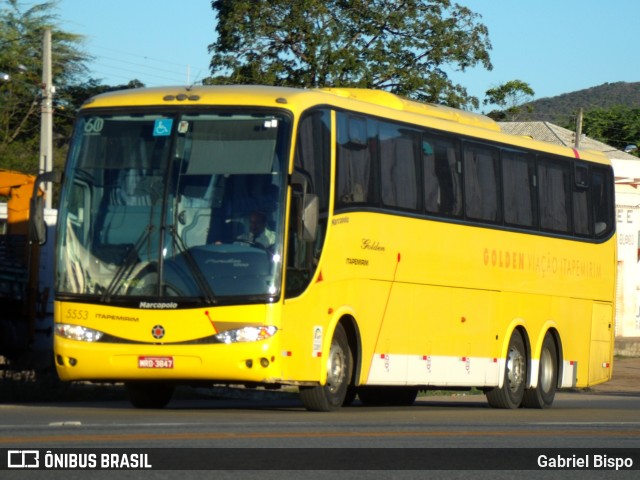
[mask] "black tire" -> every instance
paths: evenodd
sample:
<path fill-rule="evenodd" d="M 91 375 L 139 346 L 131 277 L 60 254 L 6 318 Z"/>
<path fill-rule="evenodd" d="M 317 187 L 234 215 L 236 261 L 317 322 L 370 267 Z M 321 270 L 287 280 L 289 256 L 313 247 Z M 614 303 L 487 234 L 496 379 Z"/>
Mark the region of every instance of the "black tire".
<path fill-rule="evenodd" d="M 541 409 L 550 407 L 554 400 L 557 387 L 558 377 L 558 367 L 557 348 L 554 340 L 551 334 L 547 333 L 544 339 L 540 355 L 539 368 L 537 386 L 534 388 L 527 389 L 524 393 L 522 404 L 524 407 Z"/>
<path fill-rule="evenodd" d="M 162 409 L 169 403 L 175 390 L 175 386 L 169 383 L 157 382 L 125 382 L 125 387 L 129 401 L 135 408 L 154 409 Z"/>
<path fill-rule="evenodd" d="M 311 411 L 321 411 L 325 412 L 338 410 L 348 398 L 347 395 L 353 369 L 353 357 L 349 345 L 346 333 L 341 324 L 338 324 L 334 333 L 327 362 L 327 380 L 325 385 L 312 387 L 301 387 L 299 394 L 304 406 Z"/>
<path fill-rule="evenodd" d="M 513 409 L 518 408 L 521 404 L 524 396 L 527 374 L 527 361 L 525 345 L 521 335 L 518 331 L 514 331 L 510 340 L 507 355 L 503 384 L 501 388 L 496 387 L 486 392 L 486 396 L 489 404 L 492 408 Z"/>
<path fill-rule="evenodd" d="M 358 389 L 358 396 L 361 402 L 366 405 L 377 406 L 408 406 L 413 405 L 418 393 L 418 387 L 362 387 Z"/>
<path fill-rule="evenodd" d="M 347 391 L 347 393 L 343 402 L 342 406 L 347 407 L 352 405 L 356 398 L 357 394 L 357 389 L 354 385 L 349 385 Z"/>

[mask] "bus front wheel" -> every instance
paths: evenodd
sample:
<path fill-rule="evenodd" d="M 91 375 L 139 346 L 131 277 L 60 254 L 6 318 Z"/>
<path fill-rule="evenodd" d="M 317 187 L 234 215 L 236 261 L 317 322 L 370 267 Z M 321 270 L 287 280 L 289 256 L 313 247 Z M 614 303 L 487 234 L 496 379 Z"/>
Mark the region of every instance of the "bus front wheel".
<path fill-rule="evenodd" d="M 547 333 L 545 336 L 540 354 L 538 379 L 536 387 L 525 391 L 522 403 L 524 407 L 531 408 L 546 408 L 552 405 L 555 395 L 557 386 L 558 376 L 557 347 L 551 334 Z"/>
<path fill-rule="evenodd" d="M 327 377 L 326 384 L 322 386 L 308 387 L 300 387 L 300 397 L 304 405 L 308 410 L 315 411 L 333 411 L 338 409 L 342 406 L 346 399 L 350 380 L 352 376 L 353 360 L 346 333 L 342 325 L 338 324 L 334 333 L 327 362 Z"/>
<path fill-rule="evenodd" d="M 494 408 L 513 409 L 518 408 L 522 402 L 524 394 L 527 375 L 527 361 L 525 345 L 520 332 L 514 331 L 510 340 L 507 355 L 503 383 L 502 387 L 497 387 L 485 392 L 489 405 Z"/>
<path fill-rule="evenodd" d="M 155 382 L 125 382 L 125 389 L 129 400 L 132 405 L 137 408 L 152 409 L 160 409 L 165 407 L 170 401 L 173 395 L 175 387 L 171 383 Z"/>

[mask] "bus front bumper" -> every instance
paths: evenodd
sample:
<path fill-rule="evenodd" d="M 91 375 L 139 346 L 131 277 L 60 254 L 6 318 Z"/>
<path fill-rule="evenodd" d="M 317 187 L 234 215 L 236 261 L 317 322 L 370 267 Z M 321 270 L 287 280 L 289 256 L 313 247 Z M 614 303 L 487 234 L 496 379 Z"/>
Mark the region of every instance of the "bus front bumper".
<path fill-rule="evenodd" d="M 57 373 L 63 381 L 79 380 L 100 381 L 152 380 L 233 382 L 278 383 L 281 376 L 281 363 L 274 339 L 248 343 L 199 345 L 165 345 L 92 343 L 65 339 L 56 336 L 54 342 L 54 350 Z"/>

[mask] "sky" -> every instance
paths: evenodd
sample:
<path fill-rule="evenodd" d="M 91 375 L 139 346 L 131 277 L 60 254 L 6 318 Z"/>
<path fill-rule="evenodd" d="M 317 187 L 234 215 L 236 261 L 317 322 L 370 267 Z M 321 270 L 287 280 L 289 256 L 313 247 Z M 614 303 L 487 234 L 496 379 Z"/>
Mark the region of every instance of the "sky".
<path fill-rule="evenodd" d="M 447 70 L 451 79 L 465 87 L 469 93 L 482 100 L 487 90 L 510 80 L 518 79 L 528 83 L 535 92 L 535 99 L 550 97 L 613 82 L 640 82 L 638 20 L 640 16 L 640 0 L 457 0 L 483 17 L 479 20 L 488 27 L 492 49 L 490 53 L 493 71 L 477 68 L 461 72 Z M 60 0 L 57 9 L 60 25 L 64 30 L 85 36 L 83 50 L 94 58 L 90 65 L 89 77 L 100 79 L 106 85 L 124 84 L 135 78 L 150 86 L 195 83 L 210 74 L 208 45 L 215 41 L 215 15 L 211 7 L 211 0 Z M 25 5 L 41 2 L 33 0 L 22 0 Z"/>

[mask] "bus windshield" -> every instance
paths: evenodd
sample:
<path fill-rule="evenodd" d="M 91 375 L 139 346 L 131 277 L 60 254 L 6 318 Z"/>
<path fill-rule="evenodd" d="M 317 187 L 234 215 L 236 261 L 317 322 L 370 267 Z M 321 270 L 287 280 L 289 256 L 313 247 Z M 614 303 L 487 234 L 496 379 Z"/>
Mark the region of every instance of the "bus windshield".
<path fill-rule="evenodd" d="M 94 295 L 106 303 L 169 297 L 207 304 L 237 301 L 262 301 L 279 295 L 281 286 L 284 211 L 290 120 L 280 113 L 259 111 L 170 113 L 114 112 L 102 110 L 94 113 L 88 112 L 78 120 L 68 160 L 58 231 L 60 245 L 56 281 L 58 295 Z"/>

